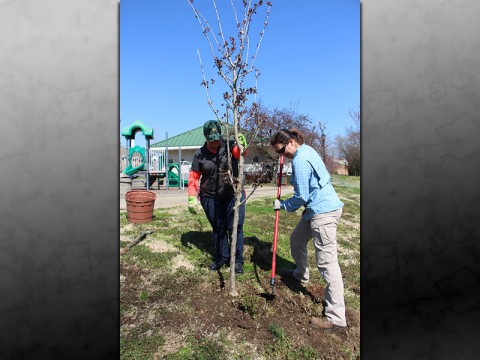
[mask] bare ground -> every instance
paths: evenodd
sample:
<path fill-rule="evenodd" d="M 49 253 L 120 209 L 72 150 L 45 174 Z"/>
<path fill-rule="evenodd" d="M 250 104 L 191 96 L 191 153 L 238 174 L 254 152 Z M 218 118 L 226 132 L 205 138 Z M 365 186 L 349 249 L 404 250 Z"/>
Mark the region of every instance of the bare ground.
<path fill-rule="evenodd" d="M 145 269 L 124 258 L 121 262 L 121 284 L 122 302 L 129 304 L 129 311 L 122 316 L 122 327 L 134 329 L 142 324 L 148 324 L 145 329 L 159 329 L 164 341 L 163 347 L 157 350 L 153 358 L 166 358 L 184 346 L 188 337 L 198 339 L 208 338 L 217 339 L 224 335 L 232 345 L 232 358 L 237 358 L 235 354 L 242 353 L 246 358 L 257 359 L 268 358 L 268 351 L 278 340 L 271 331 L 272 324 L 282 329 L 293 348 L 306 347 L 314 350 L 320 359 L 350 359 L 359 357 L 360 320 L 358 311 L 347 308 L 347 328 L 324 333 L 309 325 L 310 316 L 321 316 L 322 307 L 323 287 L 315 282 L 304 287 L 288 274 L 276 274 L 275 296 L 269 284 L 270 278 L 260 273 L 271 266 L 271 252 L 246 239 L 246 246 L 256 246 L 250 259 L 254 266 L 254 282 L 237 282 L 240 297 L 233 297 L 228 294 L 229 282 L 229 268 L 218 272 L 210 272 L 206 269 L 199 269 L 201 276 L 189 276 L 189 272 L 195 269 L 185 258 L 178 262 L 174 261 L 174 271 L 167 274 L 160 271 Z M 174 250 L 171 245 L 157 241 L 147 245 L 155 252 L 166 252 Z M 137 295 L 143 291 L 148 293 L 148 298 L 142 301 Z M 279 358 L 277 353 L 272 358 Z"/>

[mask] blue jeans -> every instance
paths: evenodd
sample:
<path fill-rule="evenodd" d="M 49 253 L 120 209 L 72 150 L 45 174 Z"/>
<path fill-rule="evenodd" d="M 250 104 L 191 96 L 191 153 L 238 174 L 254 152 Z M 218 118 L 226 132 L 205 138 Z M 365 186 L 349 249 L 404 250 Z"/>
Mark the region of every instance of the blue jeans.
<path fill-rule="evenodd" d="M 215 263 L 229 263 L 230 259 L 230 246 L 232 237 L 234 213 L 235 197 L 227 199 L 217 199 L 201 196 L 200 201 L 207 217 L 213 229 L 213 237 L 214 259 Z M 245 215 L 245 203 L 239 209 L 239 219 L 238 224 L 235 263 L 243 264 L 243 253 L 244 243 L 243 226 Z M 242 191 L 241 201 L 245 200 L 245 192 Z"/>

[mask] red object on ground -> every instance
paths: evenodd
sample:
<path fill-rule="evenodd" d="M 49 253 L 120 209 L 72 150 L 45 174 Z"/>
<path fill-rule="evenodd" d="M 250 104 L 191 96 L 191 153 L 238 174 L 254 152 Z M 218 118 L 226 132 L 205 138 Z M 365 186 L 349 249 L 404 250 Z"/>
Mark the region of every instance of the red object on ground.
<path fill-rule="evenodd" d="M 270 284 L 272 288 L 272 296 L 275 292 L 275 282 L 276 260 L 276 254 L 278 234 L 279 210 L 276 210 L 275 217 L 274 235 L 273 244 L 272 268 L 271 275 Z M 283 168 L 284 162 L 284 157 L 282 154 L 280 157 L 280 162 L 277 189 L 277 199 L 279 200 L 281 195 L 282 177 Z"/>
<path fill-rule="evenodd" d="M 153 217 L 153 213 L 156 196 L 155 192 L 144 190 L 131 190 L 126 193 L 125 198 L 127 206 L 127 220 L 132 223 L 146 223 L 152 221 Z"/>

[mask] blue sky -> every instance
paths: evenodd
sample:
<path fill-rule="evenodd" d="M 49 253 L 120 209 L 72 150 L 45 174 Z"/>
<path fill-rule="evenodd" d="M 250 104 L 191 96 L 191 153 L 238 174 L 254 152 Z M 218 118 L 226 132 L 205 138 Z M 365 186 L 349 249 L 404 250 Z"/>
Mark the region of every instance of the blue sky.
<path fill-rule="evenodd" d="M 352 125 L 349 109 L 358 110 L 360 105 L 360 1 L 351 0 L 322 1 L 317 0 L 273 1 L 268 25 L 255 65 L 261 72 L 258 82 L 258 99 L 265 107 L 293 108 L 299 113 L 308 115 L 316 122 L 325 122 L 327 136 L 333 140 L 336 135 L 344 135 L 346 126 Z M 207 120 L 215 118 L 206 98 L 197 51 L 199 49 L 208 78 L 214 75 L 208 44 L 192 11 L 186 0 L 120 0 L 120 130 L 137 120 L 154 129 L 155 137 L 154 142 L 164 140 L 166 132 L 171 137 L 201 125 Z M 211 8 L 211 1 L 195 0 L 200 8 Z M 213 11 L 203 11 L 208 20 L 214 23 Z M 141 134 L 136 134 L 136 144 L 144 145 Z M 121 137 L 121 144 L 125 145 L 125 139 Z"/>

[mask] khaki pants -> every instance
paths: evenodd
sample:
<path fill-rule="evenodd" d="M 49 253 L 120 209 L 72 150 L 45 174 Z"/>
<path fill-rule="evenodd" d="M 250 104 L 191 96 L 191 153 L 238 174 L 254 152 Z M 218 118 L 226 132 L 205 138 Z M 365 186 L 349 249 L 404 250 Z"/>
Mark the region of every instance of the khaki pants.
<path fill-rule="evenodd" d="M 325 315 L 329 321 L 338 326 L 346 326 L 344 295 L 344 286 L 337 256 L 337 248 L 336 235 L 337 223 L 342 213 L 342 208 L 332 212 L 314 215 L 309 221 L 301 219 L 290 237 L 291 253 L 296 263 L 297 268 L 294 271 L 294 276 L 301 281 L 309 281 L 309 272 L 307 260 L 308 254 L 307 245 L 309 240 L 313 238 L 313 242 L 316 254 L 316 265 L 321 275 L 327 284 L 324 294 L 324 301 L 326 302 Z"/>

